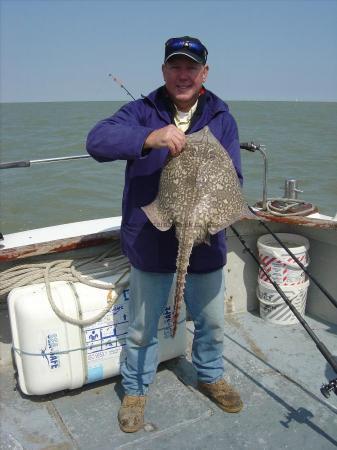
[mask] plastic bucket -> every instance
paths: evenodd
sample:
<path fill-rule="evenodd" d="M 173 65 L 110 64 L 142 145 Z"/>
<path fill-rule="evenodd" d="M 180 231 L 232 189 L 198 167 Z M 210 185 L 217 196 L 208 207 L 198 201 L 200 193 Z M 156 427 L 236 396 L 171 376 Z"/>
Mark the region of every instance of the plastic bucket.
<path fill-rule="evenodd" d="M 302 284 L 305 282 L 305 273 L 296 262 L 276 240 L 271 234 L 267 234 L 260 237 L 257 242 L 260 263 L 273 281 L 280 285 L 287 286 Z M 277 236 L 285 245 L 294 254 L 304 267 L 307 267 L 309 263 L 309 257 L 308 252 L 310 245 L 308 239 L 302 236 L 288 233 L 278 233 Z M 269 283 L 271 282 L 260 268 L 259 273 L 259 280 Z"/>
<path fill-rule="evenodd" d="M 298 320 L 280 295 L 275 289 L 271 283 L 267 283 L 258 279 L 257 294 L 260 307 L 260 317 L 270 322 L 283 325 L 286 325 L 298 323 Z M 295 307 L 302 317 L 304 315 L 306 303 L 309 280 L 306 280 L 305 282 L 299 285 L 287 286 L 280 286 L 280 288 Z"/>

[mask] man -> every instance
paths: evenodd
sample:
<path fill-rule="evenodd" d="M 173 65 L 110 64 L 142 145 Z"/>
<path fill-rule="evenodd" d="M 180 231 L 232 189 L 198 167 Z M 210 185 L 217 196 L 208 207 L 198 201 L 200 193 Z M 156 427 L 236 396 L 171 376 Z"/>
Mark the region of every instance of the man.
<path fill-rule="evenodd" d="M 168 154 L 178 156 L 184 149 L 185 135 L 199 130 L 207 125 L 216 138 L 220 141 L 231 157 L 240 180 L 242 182 L 238 133 L 236 124 L 226 104 L 203 86 L 208 74 L 207 49 L 198 39 L 186 36 L 169 39 L 165 45 L 165 56 L 162 68 L 165 85 L 143 98 L 125 105 L 113 116 L 98 123 L 88 135 L 87 146 L 88 152 L 100 162 L 122 159 L 127 161 L 123 199 L 121 234 L 123 251 L 131 262 L 129 328 L 126 344 L 126 358 L 121 367 L 122 381 L 125 394 L 118 416 L 121 429 L 126 432 L 136 432 L 144 425 L 144 411 L 149 384 L 153 382 L 158 362 L 158 349 L 157 330 L 159 317 L 167 301 L 175 270 L 178 245 L 174 229 L 164 232 L 158 230 L 150 223 L 141 207 L 150 204 L 157 195 L 160 174 Z M 228 412 L 239 412 L 243 405 L 238 393 L 223 380 L 224 294 L 224 276 L 223 267 L 226 262 L 226 248 L 224 232 L 211 236 L 211 245 L 202 244 L 193 249 L 185 289 L 185 301 L 195 326 L 192 354 L 192 361 L 198 375 L 198 388 L 213 400 L 219 407 Z"/>

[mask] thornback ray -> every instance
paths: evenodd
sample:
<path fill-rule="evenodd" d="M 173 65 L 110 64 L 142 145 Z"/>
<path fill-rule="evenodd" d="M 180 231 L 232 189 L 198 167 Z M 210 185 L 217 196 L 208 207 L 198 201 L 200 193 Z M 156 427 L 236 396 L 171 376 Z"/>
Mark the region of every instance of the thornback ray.
<path fill-rule="evenodd" d="M 210 236 L 226 228 L 241 218 L 252 215 L 249 210 L 243 196 L 237 174 L 229 154 L 206 126 L 201 130 L 186 136 L 186 145 L 180 155 L 176 157 L 169 156 L 161 174 L 158 193 L 156 199 L 150 204 L 142 208 L 148 218 L 156 228 L 162 231 L 166 231 L 175 225 L 175 230 L 178 241 L 178 252 L 176 264 L 176 281 L 171 333 L 172 338 L 176 332 L 178 318 L 184 294 L 186 275 L 193 246 L 204 244 L 210 244 Z"/>

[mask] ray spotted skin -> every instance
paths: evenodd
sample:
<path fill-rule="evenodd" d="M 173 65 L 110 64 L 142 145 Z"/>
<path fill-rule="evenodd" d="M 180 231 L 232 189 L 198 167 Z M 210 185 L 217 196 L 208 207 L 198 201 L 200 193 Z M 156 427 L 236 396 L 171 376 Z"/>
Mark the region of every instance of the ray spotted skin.
<path fill-rule="evenodd" d="M 207 127 L 186 137 L 187 142 L 183 152 L 177 157 L 169 157 L 161 175 L 157 198 L 149 205 L 142 208 L 154 226 L 163 231 L 167 230 L 175 224 L 176 236 L 179 242 L 176 266 L 176 282 L 171 334 L 175 335 L 184 292 L 186 276 L 190 257 L 193 247 L 203 243 L 210 244 L 210 236 L 224 229 L 245 215 L 248 210 L 242 194 L 240 184 L 232 161 L 227 152 Z"/>

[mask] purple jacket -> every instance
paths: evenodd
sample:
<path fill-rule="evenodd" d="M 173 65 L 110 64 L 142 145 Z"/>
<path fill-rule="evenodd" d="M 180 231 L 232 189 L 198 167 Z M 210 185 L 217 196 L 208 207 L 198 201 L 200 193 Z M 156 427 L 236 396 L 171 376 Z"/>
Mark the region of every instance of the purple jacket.
<path fill-rule="evenodd" d="M 165 232 L 157 230 L 147 218 L 141 207 L 151 203 L 157 196 L 160 174 L 168 154 L 168 149 L 143 150 L 144 141 L 152 131 L 173 123 L 174 108 L 166 92 L 165 87 L 161 87 L 144 98 L 126 104 L 112 116 L 99 122 L 90 132 L 87 139 L 87 151 L 99 162 L 118 160 L 127 160 L 122 207 L 122 216 L 121 237 L 123 251 L 133 266 L 143 271 L 156 272 L 175 272 L 178 242 L 175 236 L 174 227 Z M 220 141 L 232 159 L 241 183 L 242 183 L 239 140 L 236 122 L 229 112 L 228 106 L 210 91 L 205 90 L 199 98 L 198 105 L 187 134 L 195 132 L 207 125 L 216 138 Z M 194 248 L 190 259 L 189 272 L 202 273 L 213 271 L 226 264 L 226 253 L 225 232 L 220 232 L 211 237 L 211 245 L 202 244 Z"/>

